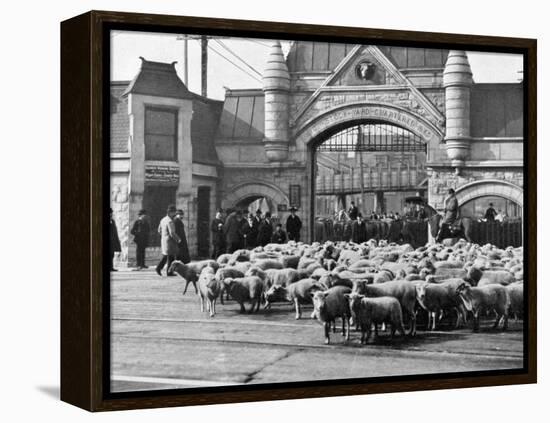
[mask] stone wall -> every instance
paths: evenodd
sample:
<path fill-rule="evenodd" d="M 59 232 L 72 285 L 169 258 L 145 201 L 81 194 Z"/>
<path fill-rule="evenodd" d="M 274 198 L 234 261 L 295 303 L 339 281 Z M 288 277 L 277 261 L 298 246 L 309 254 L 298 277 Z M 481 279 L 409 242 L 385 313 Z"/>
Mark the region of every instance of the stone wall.
<path fill-rule="evenodd" d="M 130 241 L 129 236 L 130 215 L 129 210 L 129 173 L 118 172 L 110 174 L 110 206 L 113 210 L 113 217 L 117 226 L 118 234 L 121 245 L 121 252 L 115 255 L 115 267 L 118 265 L 126 266 L 129 254 L 128 249 Z"/>

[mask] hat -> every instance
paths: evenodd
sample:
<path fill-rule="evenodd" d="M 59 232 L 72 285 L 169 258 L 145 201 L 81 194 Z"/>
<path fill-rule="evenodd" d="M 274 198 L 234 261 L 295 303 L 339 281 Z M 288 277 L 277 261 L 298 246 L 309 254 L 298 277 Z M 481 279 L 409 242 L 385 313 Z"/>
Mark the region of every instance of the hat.
<path fill-rule="evenodd" d="M 293 210 L 294 212 L 297 211 L 297 208 L 293 206 L 292 207 L 291 206 L 289 210 L 292 212 Z"/>
<path fill-rule="evenodd" d="M 146 210 L 145 209 L 141 209 L 140 211 L 139 209 L 138 216 L 144 215 L 146 214 Z"/>
<path fill-rule="evenodd" d="M 176 214 L 182 214 L 183 216 L 184 213 L 185 212 L 181 209 L 177 209 Z"/>
<path fill-rule="evenodd" d="M 261 215 L 262 213 L 260 209 L 257 209 L 256 212 L 257 215 Z"/>
<path fill-rule="evenodd" d="M 167 213 L 175 213 L 177 211 L 175 205 L 169 205 L 167 208 Z"/>
<path fill-rule="evenodd" d="M 269 211 L 265 213 L 265 217 L 268 218 L 272 217 L 271 216 L 271 214 Z"/>

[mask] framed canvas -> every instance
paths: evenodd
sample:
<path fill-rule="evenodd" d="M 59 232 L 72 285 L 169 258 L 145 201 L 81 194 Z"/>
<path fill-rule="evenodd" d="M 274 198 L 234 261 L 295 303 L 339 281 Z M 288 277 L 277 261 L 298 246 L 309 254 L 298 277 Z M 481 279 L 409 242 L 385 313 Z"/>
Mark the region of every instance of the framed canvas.
<path fill-rule="evenodd" d="M 61 400 L 93 411 L 534 383 L 536 376 L 536 40 L 527 39 L 94 11 L 61 23 L 61 155 L 62 169 Z"/>

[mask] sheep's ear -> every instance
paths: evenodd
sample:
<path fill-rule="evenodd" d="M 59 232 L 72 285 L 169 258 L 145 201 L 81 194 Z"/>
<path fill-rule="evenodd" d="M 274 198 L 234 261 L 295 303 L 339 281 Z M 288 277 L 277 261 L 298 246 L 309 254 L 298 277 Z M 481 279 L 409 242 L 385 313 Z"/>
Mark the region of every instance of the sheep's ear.
<path fill-rule="evenodd" d="M 325 291 L 322 293 L 325 298 L 328 296 L 329 292 L 327 291 Z"/>
<path fill-rule="evenodd" d="M 351 295 L 352 294 L 346 294 L 348 293 L 344 294 L 344 297 L 348 299 L 350 299 Z"/>

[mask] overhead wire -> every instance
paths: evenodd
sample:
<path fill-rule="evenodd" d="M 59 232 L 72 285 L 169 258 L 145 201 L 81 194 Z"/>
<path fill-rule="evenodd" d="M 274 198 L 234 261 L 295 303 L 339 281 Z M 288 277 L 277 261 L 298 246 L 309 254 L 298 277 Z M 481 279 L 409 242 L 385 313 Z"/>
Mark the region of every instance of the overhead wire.
<path fill-rule="evenodd" d="M 263 75 L 253 67 L 232 50 L 224 43 L 220 40 L 216 39 L 214 41 L 223 48 L 235 57 L 242 63 L 259 76 L 261 77 Z"/>
<path fill-rule="evenodd" d="M 258 78 L 246 70 L 227 57 L 223 54 L 219 52 L 215 49 L 209 44 L 208 43 L 208 48 L 220 56 L 246 74 L 257 81 L 261 83 L 263 82 Z M 199 44 L 200 44 L 200 40 L 196 40 Z"/>

